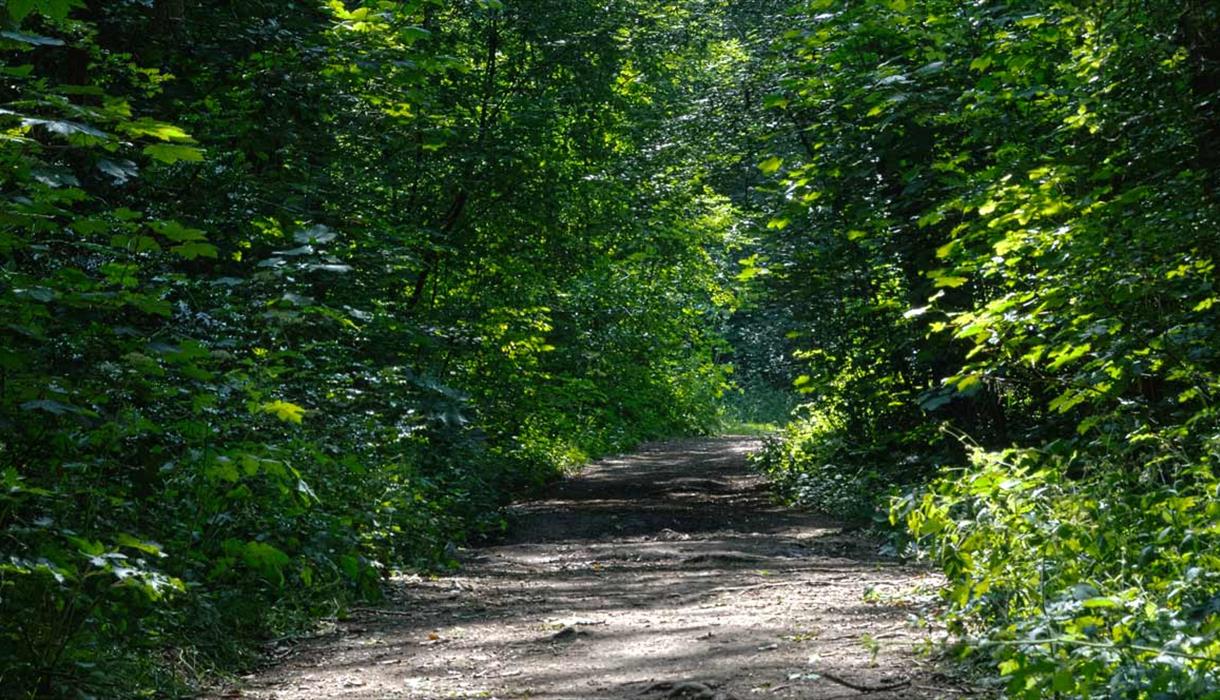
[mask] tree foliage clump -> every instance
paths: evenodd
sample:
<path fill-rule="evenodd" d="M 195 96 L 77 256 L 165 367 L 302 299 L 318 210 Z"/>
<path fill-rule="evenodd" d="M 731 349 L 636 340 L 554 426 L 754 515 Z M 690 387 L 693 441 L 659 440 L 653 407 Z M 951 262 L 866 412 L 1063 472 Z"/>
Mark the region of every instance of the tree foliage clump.
<path fill-rule="evenodd" d="M 762 465 L 801 495 L 813 475 L 833 473 L 883 494 L 886 486 L 934 481 L 898 500 L 890 516 L 945 568 L 956 629 L 998 663 L 1012 697 L 1203 697 L 1220 691 L 1219 424 L 1214 400 L 1220 385 L 1220 328 L 1216 253 L 1220 248 L 1220 110 L 1220 8 L 1209 2 L 1019 0 L 969 3 L 942 0 L 806 0 L 794 13 L 778 67 L 783 87 L 766 100 L 778 115 L 772 156 L 760 162 L 782 197 L 759 257 L 774 295 L 791 303 L 808 371 L 795 381 L 808 398 L 805 414 L 763 452 Z M 860 504 L 819 501 L 836 494 L 813 488 L 814 503 L 852 509 Z"/>
<path fill-rule="evenodd" d="M 732 222 L 731 205 L 710 186 L 692 139 L 672 142 L 674 125 L 694 102 L 690 88 L 706 70 L 712 3 L 432 0 L 296 3 L 244 2 L 9 0 L 0 25 L 0 418 L 0 687 L 24 697 L 80 692 L 109 698 L 154 687 L 163 691 L 308 616 L 339 614 L 354 598 L 374 596 L 394 567 L 448 567 L 454 545 L 504 526 L 497 509 L 506 495 L 531 486 L 586 458 L 651 437 L 709 429 L 723 382 L 716 329 L 735 296 L 718 263 Z"/>
<path fill-rule="evenodd" d="M 899 493 L 889 517 L 908 531 L 907 551 L 933 556 L 948 573 L 951 620 L 974 654 L 994 659 L 1013 697 L 1202 697 L 1220 692 L 1220 483 L 1219 479 L 1220 285 L 1220 8 L 1206 0 L 615 0 L 389 0 L 213 3 L 182 0 L 8 0 L 0 11 L 0 528 L 0 686 L 26 696 L 162 694 L 313 616 L 338 614 L 396 569 L 450 567 L 455 545 L 502 529 L 501 502 L 587 458 L 649 438 L 713 428 L 731 371 L 750 392 L 731 407 L 739 420 L 776 417 L 793 400 L 776 389 L 791 382 L 804 402 L 794 421 L 768 443 L 758 460 L 791 498 L 843 515 L 867 517 L 884 493 Z"/>

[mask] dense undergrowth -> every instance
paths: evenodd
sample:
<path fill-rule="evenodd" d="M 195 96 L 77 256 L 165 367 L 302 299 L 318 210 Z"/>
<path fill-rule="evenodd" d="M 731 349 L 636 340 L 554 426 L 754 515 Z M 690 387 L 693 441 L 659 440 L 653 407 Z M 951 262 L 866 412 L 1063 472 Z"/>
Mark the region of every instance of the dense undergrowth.
<path fill-rule="evenodd" d="M 794 381 L 808 402 L 758 459 L 791 498 L 825 510 L 860 517 L 884 508 L 906 535 L 905 553 L 932 558 L 950 578 L 945 600 L 965 654 L 995 664 L 1010 697 L 1200 698 L 1220 695 L 1220 427 L 1214 401 L 1220 386 L 1220 306 L 1215 255 L 1220 248 L 1220 164 L 1215 146 L 1220 135 L 1220 11 L 1214 3 L 894 0 L 856 3 L 806 0 L 786 36 L 780 88 L 767 100 L 790 126 L 763 164 L 785 194 L 759 262 L 775 297 L 790 300 L 806 366 Z"/>
<path fill-rule="evenodd" d="M 664 0 L 439 0 L 217 3 L 182 0 L 7 0 L 0 15 L 0 556 L 0 687 L 20 697 L 165 695 L 185 692 L 217 669 L 239 669 L 259 643 L 377 595 L 393 570 L 450 568 L 455 546 L 502 529 L 499 505 L 584 460 L 649 438 L 724 428 L 772 434 L 758 461 L 792 500 L 855 519 L 887 511 L 907 555 L 933 558 L 949 574 L 948 607 L 964 653 L 998 668 L 1012 697 L 1206 697 L 1220 692 L 1219 385 L 1220 8 L 1204 0 Z"/>
<path fill-rule="evenodd" d="M 0 33 L 0 419 L 0 693 L 7 697 L 173 695 L 217 671 L 238 671 L 260 643 L 380 594 L 381 581 L 396 570 L 450 568 L 455 546 L 501 529 L 501 503 L 588 458 L 658 436 L 706 431 L 716 425 L 725 376 L 717 327 L 736 301 L 722 262 L 733 244 L 733 207 L 712 188 L 679 112 L 692 109 L 692 82 L 713 86 L 717 46 L 690 17 L 644 3 L 434 1 L 343 3 L 9 0 Z"/>

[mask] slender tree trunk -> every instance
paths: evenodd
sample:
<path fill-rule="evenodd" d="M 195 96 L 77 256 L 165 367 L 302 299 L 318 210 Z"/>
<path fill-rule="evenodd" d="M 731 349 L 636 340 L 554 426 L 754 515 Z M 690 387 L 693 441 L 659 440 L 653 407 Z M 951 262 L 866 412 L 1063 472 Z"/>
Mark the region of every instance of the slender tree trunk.
<path fill-rule="evenodd" d="M 494 12 L 489 19 L 486 41 L 486 54 L 483 85 L 478 117 L 476 150 L 468 162 L 463 180 L 469 182 L 478 166 L 476 161 L 487 156 L 487 143 L 493 119 L 492 111 L 496 90 L 500 36 L 499 17 Z M 422 300 L 429 281 L 436 274 L 440 261 L 440 253 L 433 245 L 424 255 L 424 265 L 417 278 L 408 303 L 408 310 L 415 310 Z M 438 240 L 448 239 L 462 216 L 469 199 L 469 191 L 463 186 L 457 192 L 438 230 Z"/>
<path fill-rule="evenodd" d="M 1220 151 L 1215 146 L 1220 143 L 1220 106 L 1216 103 L 1220 95 L 1220 10 L 1212 0 L 1193 0 L 1183 13 L 1180 27 L 1194 66 L 1192 85 L 1198 130 L 1198 151 L 1196 159 L 1200 168 L 1207 173 L 1208 195 L 1214 198 L 1220 185 Z"/>

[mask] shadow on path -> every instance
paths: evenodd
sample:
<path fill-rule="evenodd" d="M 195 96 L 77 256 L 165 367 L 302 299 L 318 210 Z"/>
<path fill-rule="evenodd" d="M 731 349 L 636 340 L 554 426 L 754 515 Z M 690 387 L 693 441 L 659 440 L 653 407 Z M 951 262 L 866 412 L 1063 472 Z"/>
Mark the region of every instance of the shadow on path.
<path fill-rule="evenodd" d="M 287 700 L 322 698 L 526 698 L 554 700 L 592 698 L 661 698 L 675 694 L 670 683 L 695 682 L 705 698 L 849 698 L 863 695 L 826 678 L 831 675 L 865 687 L 906 683 L 895 690 L 867 693 L 871 699 L 954 697 L 962 694 L 910 652 L 923 635 L 908 624 L 940 583 L 934 575 L 875 556 L 875 545 L 843 533 L 837 522 L 775 506 L 762 480 L 747 469 L 746 455 L 758 445 L 749 438 L 722 437 L 652 444 L 629 456 L 602 460 L 553 488 L 546 498 L 512 506 L 510 534 L 501 541 L 464 552 L 460 575 L 432 580 L 411 577 L 397 581 L 389 607 L 361 611 L 326 637 L 284 651 L 285 661 L 253 679 L 241 697 Z"/>

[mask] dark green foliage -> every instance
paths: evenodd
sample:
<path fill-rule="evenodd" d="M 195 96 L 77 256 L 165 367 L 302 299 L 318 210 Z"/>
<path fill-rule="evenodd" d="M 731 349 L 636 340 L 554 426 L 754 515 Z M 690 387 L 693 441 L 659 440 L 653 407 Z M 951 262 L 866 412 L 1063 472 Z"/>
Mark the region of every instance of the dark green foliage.
<path fill-rule="evenodd" d="M 0 686 L 21 695 L 176 693 L 218 665 L 234 669 L 257 642 L 376 595 L 392 570 L 451 568 L 453 545 L 502 529 L 499 505 L 587 458 L 650 438 L 794 416 L 759 459 L 789 498 L 853 518 L 867 518 L 893 492 L 892 520 L 909 531 L 905 552 L 933 556 L 948 573 L 951 620 L 977 658 L 994 659 L 1015 697 L 1202 697 L 1218 692 L 1218 504 L 1220 333 L 1216 251 L 1220 249 L 1220 11 L 1212 1 L 622 0 L 275 2 L 8 0 L 0 20 L 0 542 Z"/>
<path fill-rule="evenodd" d="M 703 431 L 715 424 L 723 379 L 716 328 L 734 299 L 719 263 L 733 218 L 726 200 L 703 182 L 693 141 L 669 149 L 675 115 L 684 112 L 712 43 L 698 2 L 659 10 L 650 3 L 526 2 L 206 3 L 9 1 L 0 47 L 6 54 L 0 97 L 0 483 L 0 686 L 22 697 L 84 692 L 108 698 L 176 684 L 217 663 L 233 664 L 249 643 L 378 593 L 381 579 L 396 568 L 449 568 L 453 545 L 500 529 L 502 500 L 592 456 L 656 436 Z"/>
<path fill-rule="evenodd" d="M 942 468 L 933 485 L 898 500 L 891 515 L 946 568 L 955 628 L 998 662 L 1013 697 L 1203 697 L 1220 691 L 1217 533 L 1217 417 L 1213 400 L 1220 383 L 1215 254 L 1220 245 L 1215 103 L 1220 99 L 1220 15 L 1214 3 L 890 0 L 859 2 L 805 1 L 785 35 L 784 88 L 769 100 L 791 125 L 760 168 L 776 173 L 786 196 L 761 255 L 775 296 L 788 300 L 801 325 L 807 371 L 796 383 L 810 400 L 803 417 L 761 455 L 762 466 L 814 505 L 850 512 L 868 506 L 826 487 L 827 474 L 880 496 L 890 484 L 914 484 Z"/>

